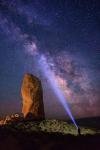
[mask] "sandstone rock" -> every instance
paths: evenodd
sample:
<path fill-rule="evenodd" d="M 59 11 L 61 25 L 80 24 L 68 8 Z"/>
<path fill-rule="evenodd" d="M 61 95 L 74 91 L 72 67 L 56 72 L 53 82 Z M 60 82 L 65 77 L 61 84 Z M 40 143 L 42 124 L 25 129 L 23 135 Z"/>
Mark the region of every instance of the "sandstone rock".
<path fill-rule="evenodd" d="M 4 120 L 0 120 L 0 125 L 3 125 L 4 124 Z"/>
<path fill-rule="evenodd" d="M 13 115 L 8 115 L 5 117 L 6 118 L 2 120 L 1 119 L 0 124 L 5 125 L 9 123 L 18 122 L 23 120 L 23 118 L 18 114 L 11 114 Z"/>
<path fill-rule="evenodd" d="M 33 116 L 33 119 L 44 119 L 44 113 L 43 98 L 43 94 L 41 82 L 39 79 L 31 74 L 25 74 L 22 85 L 21 92 L 23 101 L 23 105 L 22 112 L 25 118 L 32 118 Z"/>
<path fill-rule="evenodd" d="M 6 124 L 10 122 L 11 120 L 11 116 L 7 115 L 4 121 L 4 124 Z"/>

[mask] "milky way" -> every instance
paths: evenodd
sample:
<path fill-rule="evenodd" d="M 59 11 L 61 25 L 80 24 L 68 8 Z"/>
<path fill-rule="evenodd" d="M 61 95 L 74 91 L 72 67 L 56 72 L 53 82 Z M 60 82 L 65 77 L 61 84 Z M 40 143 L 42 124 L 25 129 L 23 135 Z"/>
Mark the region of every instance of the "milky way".
<path fill-rule="evenodd" d="M 8 1 L 4 0 L 0 0 L 0 55 L 0 70 L 1 74 L 0 79 L 1 84 L 0 91 L 0 112 L 2 115 L 7 113 L 11 113 L 15 110 L 19 112 L 21 111 L 21 102 L 20 89 L 22 77 L 25 72 L 29 72 L 34 74 L 38 76 L 42 81 L 44 92 L 44 98 L 45 112 L 47 117 L 60 117 L 66 118 L 66 114 L 63 109 L 60 105 L 56 100 L 57 98 L 49 84 L 48 80 L 44 76 L 41 72 L 40 66 L 37 63 L 37 59 L 34 54 L 38 52 L 39 53 L 44 55 L 48 61 L 48 64 L 55 76 L 55 79 L 59 86 L 62 90 L 70 106 L 73 113 L 76 117 L 82 117 L 95 116 L 100 115 L 100 110 L 99 112 L 100 104 L 100 96 L 99 92 L 100 86 L 99 82 L 100 70 L 100 65 L 99 61 L 100 57 L 100 26 L 99 28 L 100 20 L 100 5 L 99 0 L 89 2 L 88 0 L 83 2 L 80 0 L 75 0 L 69 1 L 60 0 L 59 2 L 55 0 L 53 1 L 29 0 L 31 1 L 17 0 L 19 1 L 12 0 Z M 9 105 L 12 102 L 13 106 Z"/>

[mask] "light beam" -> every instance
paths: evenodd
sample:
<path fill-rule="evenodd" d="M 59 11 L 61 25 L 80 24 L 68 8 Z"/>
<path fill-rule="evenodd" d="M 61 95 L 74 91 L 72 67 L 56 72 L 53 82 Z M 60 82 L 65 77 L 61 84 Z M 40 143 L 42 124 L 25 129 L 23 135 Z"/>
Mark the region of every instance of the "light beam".
<path fill-rule="evenodd" d="M 71 112 L 68 104 L 65 97 L 64 96 L 56 81 L 55 82 L 54 74 L 51 70 L 48 64 L 45 56 L 43 55 L 38 55 L 38 58 L 37 58 L 39 66 L 40 66 L 41 70 L 46 78 L 47 78 L 50 84 L 50 85 L 52 88 L 54 92 L 58 98 L 59 102 L 61 103 L 65 110 L 68 114 L 72 121 L 78 130 L 78 128 L 77 124 Z"/>

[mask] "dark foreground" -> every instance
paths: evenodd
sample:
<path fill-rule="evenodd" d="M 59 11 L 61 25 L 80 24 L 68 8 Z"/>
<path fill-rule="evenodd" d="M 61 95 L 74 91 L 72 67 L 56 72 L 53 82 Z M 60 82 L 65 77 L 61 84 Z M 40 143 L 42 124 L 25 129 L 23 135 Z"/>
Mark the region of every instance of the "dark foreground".
<path fill-rule="evenodd" d="M 0 128 L 0 150 L 99 150 L 100 148 L 100 135 L 93 135 L 79 136 L 67 135 L 63 135 L 59 133 L 51 133 L 35 132 L 29 133 L 16 131 L 12 131 L 8 129 L 4 129 Z"/>

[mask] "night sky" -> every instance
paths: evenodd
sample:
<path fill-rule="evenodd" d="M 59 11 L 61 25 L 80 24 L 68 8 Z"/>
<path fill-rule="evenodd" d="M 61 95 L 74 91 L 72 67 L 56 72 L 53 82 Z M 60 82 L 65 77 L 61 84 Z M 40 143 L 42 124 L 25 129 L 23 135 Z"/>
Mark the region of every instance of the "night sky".
<path fill-rule="evenodd" d="M 67 117 L 66 113 L 57 98 L 49 84 L 48 81 L 41 72 L 40 66 L 38 64 L 34 53 L 38 51 L 39 54 L 43 54 L 46 58 L 49 66 L 51 70 L 55 75 L 55 79 L 63 92 L 66 98 L 66 100 L 69 104 L 72 112 L 75 117 L 91 117 L 100 115 L 100 84 L 99 80 L 100 74 L 100 11 L 100 0 L 0 0 L 0 117 L 1 117 L 7 114 L 11 114 L 16 112 L 20 113 L 22 105 L 21 94 L 20 90 L 22 81 L 24 74 L 28 72 L 32 73 L 40 78 L 42 82 L 44 93 L 44 101 L 45 111 L 46 117 L 58 118 L 62 118 L 66 119 Z"/>

